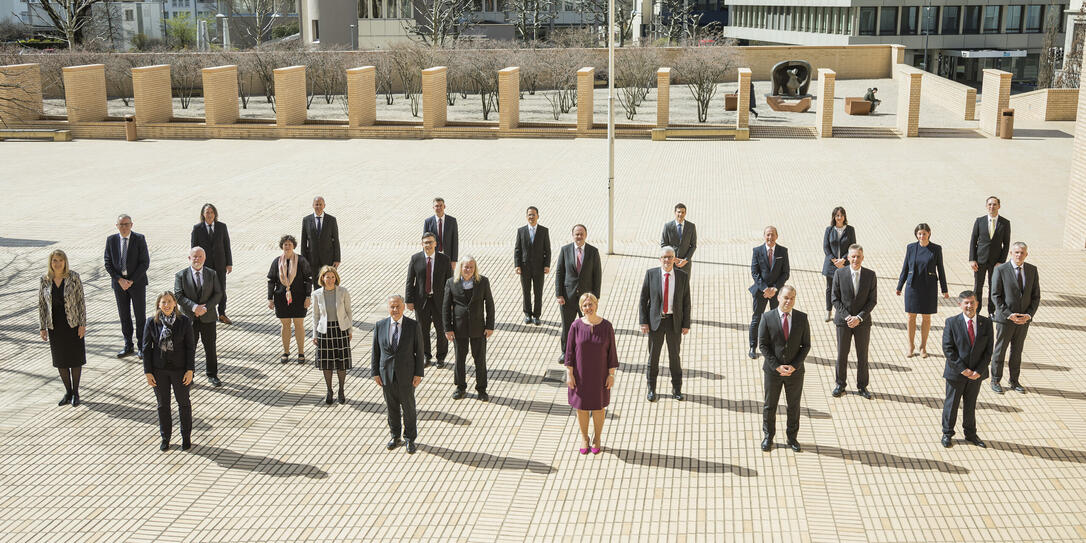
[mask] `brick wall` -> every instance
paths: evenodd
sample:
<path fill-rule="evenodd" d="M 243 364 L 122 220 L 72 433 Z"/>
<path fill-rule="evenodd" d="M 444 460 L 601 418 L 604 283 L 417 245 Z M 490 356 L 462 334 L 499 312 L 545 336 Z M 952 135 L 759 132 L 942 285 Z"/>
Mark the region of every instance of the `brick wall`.
<path fill-rule="evenodd" d="M 352 127 L 371 126 L 376 122 L 376 86 L 375 79 L 376 71 L 374 66 L 364 66 L 346 70 L 348 109 L 348 126 Z"/>
<path fill-rule="evenodd" d="M 897 110 L 897 128 L 903 137 L 917 137 L 919 132 L 920 104 L 922 83 L 924 79 L 924 71 L 903 64 L 897 66 L 897 81 L 898 87 Z"/>
<path fill-rule="evenodd" d="M 423 128 L 427 131 L 446 126 L 447 122 L 447 67 L 440 66 L 422 70 Z"/>
<path fill-rule="evenodd" d="M 135 119 L 138 124 L 168 122 L 173 118 L 172 88 L 171 81 L 171 68 L 168 64 L 135 68 L 131 68 L 133 95 L 135 110 Z"/>
<path fill-rule="evenodd" d="M 982 99 L 979 112 L 980 128 L 984 132 L 995 136 L 999 136 L 999 117 L 1002 110 L 1008 107 L 1010 93 L 1011 73 L 994 69 L 984 69 L 983 74 L 981 94 Z"/>
<path fill-rule="evenodd" d="M 1076 120 L 1076 112 L 1078 104 L 1079 89 L 1042 89 L 1009 97 L 1009 106 L 1015 110 L 1015 117 L 1019 119 L 1050 121 L 1071 121 Z"/>
<path fill-rule="evenodd" d="M 671 75 L 672 69 L 665 67 L 657 70 L 657 116 L 656 127 L 661 128 L 666 128 L 670 121 L 670 97 Z"/>
<path fill-rule="evenodd" d="M 499 130 L 509 130 L 517 128 L 519 124 L 520 78 L 520 69 L 516 67 L 508 67 L 499 71 L 498 77 L 499 91 Z"/>
<path fill-rule="evenodd" d="M 227 125 L 235 123 L 239 117 L 239 100 L 238 69 L 236 65 L 226 65 L 202 69 L 202 76 L 205 107 L 205 119 L 207 125 Z"/>
<path fill-rule="evenodd" d="M 836 73 L 832 70 L 825 68 L 821 68 L 817 70 L 818 74 L 817 93 L 816 112 L 816 130 L 820 137 L 827 138 L 833 137 L 833 123 L 835 99 L 835 85 Z"/>
<path fill-rule="evenodd" d="M 66 67 L 62 69 L 68 120 L 74 123 L 104 121 L 108 115 L 106 87 L 105 68 L 104 64 L 87 65 Z"/>
<path fill-rule="evenodd" d="M 976 120 L 977 93 L 975 88 L 924 71 L 920 71 L 923 76 L 923 83 L 925 97 L 943 107 L 959 114 L 962 120 Z"/>
<path fill-rule="evenodd" d="M 578 133 L 582 134 L 586 133 L 592 129 L 594 121 L 593 114 L 594 103 L 593 98 L 595 69 L 591 67 L 584 67 L 577 71 L 577 96 L 578 102 L 576 107 L 577 113 L 577 129 Z"/>
<path fill-rule="evenodd" d="M 14 65 L 0 66 L 0 127 L 7 123 L 17 123 L 24 120 L 36 120 L 42 115 L 43 107 L 40 66 L 36 64 L 20 64 Z"/>
<path fill-rule="evenodd" d="M 275 89 L 276 122 L 277 126 L 285 126 L 304 125 L 307 118 L 307 102 L 305 66 L 291 66 L 289 67 L 275 69 L 273 73 Z"/>
<path fill-rule="evenodd" d="M 1072 149 L 1071 171 L 1068 190 L 1064 239 L 1064 247 L 1068 249 L 1083 250 L 1086 246 L 1086 93 L 1078 93 L 1077 114 L 1075 129 L 1075 136 Z M 1086 55 L 1082 61 L 1086 66 Z"/>
<path fill-rule="evenodd" d="M 749 128 L 749 107 L 751 98 L 750 93 L 750 86 L 752 75 L 752 69 L 744 67 L 737 70 L 737 115 L 736 128 L 739 129 Z"/>

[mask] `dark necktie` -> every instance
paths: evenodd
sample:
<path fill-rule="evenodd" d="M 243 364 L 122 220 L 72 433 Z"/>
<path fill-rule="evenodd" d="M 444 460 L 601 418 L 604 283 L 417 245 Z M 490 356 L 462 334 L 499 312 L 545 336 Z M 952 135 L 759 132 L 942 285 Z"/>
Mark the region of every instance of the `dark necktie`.
<path fill-rule="evenodd" d="M 202 278 L 202 272 L 197 270 L 194 274 L 195 281 L 198 293 L 202 293 L 202 287 L 203 283 Z"/>
<path fill-rule="evenodd" d="M 391 346 L 394 351 L 398 349 L 398 344 L 400 337 L 400 322 L 394 322 L 394 329 L 391 342 Z"/>
<path fill-rule="evenodd" d="M 316 217 L 316 232 L 318 237 L 320 236 L 322 228 L 322 218 L 323 217 L 320 216 Z"/>
<path fill-rule="evenodd" d="M 771 272 L 774 266 L 774 251 L 772 247 L 769 247 L 767 253 L 767 258 L 769 266 L 769 269 Z"/>
<path fill-rule="evenodd" d="M 214 230 L 213 229 L 213 225 L 209 224 L 207 227 L 209 237 L 212 237 L 213 235 Z"/>
<path fill-rule="evenodd" d="M 677 223 L 677 230 L 679 239 L 681 242 L 683 228 L 683 224 L 681 223 Z"/>
<path fill-rule="evenodd" d="M 123 237 L 122 238 L 122 242 L 120 254 L 120 266 L 123 274 L 127 275 L 127 268 L 126 264 L 128 248 L 128 239 Z"/>
<path fill-rule="evenodd" d="M 975 344 L 975 333 L 974 328 L 973 319 L 968 319 L 968 325 L 967 330 L 971 346 Z"/>
<path fill-rule="evenodd" d="M 670 273 L 664 273 L 663 309 L 663 313 L 666 315 L 669 309 L 669 283 Z"/>
<path fill-rule="evenodd" d="M 443 237 L 443 218 L 438 218 L 437 223 L 437 240 L 438 246 L 437 248 L 439 252 L 444 252 Z"/>
<path fill-rule="evenodd" d="M 784 312 L 783 317 L 783 322 L 782 324 L 784 340 L 787 341 L 789 337 L 790 332 L 789 319 L 789 314 Z"/>
<path fill-rule="evenodd" d="M 1021 291 L 1024 292 L 1024 281 L 1022 273 L 1021 266 L 1017 266 L 1016 271 L 1017 281 L 1019 285 Z"/>
<path fill-rule="evenodd" d="M 426 262 L 427 270 L 426 268 L 425 289 L 426 294 L 432 294 L 432 257 L 428 256 Z"/>

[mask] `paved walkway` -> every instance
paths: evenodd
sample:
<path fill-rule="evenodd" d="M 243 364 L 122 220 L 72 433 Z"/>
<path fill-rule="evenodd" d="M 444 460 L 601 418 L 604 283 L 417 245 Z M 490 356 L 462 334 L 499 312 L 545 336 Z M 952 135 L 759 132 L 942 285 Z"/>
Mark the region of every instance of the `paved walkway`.
<path fill-rule="evenodd" d="M 563 386 L 546 378 L 558 365 L 558 308 L 548 303 L 542 328 L 520 325 L 519 284 L 511 270 L 512 237 L 527 205 L 538 205 L 558 247 L 573 222 L 587 223 L 591 244 L 606 247 L 606 143 L 598 140 L 406 141 L 217 141 L 0 143 L 6 210 L 0 222 L 0 539 L 19 541 L 374 541 L 669 540 L 817 541 L 1082 540 L 1086 535 L 1086 380 L 1079 371 L 1086 332 L 1086 253 L 1060 250 L 1071 140 L 1052 123 L 1019 139 L 774 140 L 743 142 L 618 142 L 615 253 L 605 259 L 601 312 L 618 328 L 620 367 L 601 455 L 583 457 Z M 989 448 L 939 446 L 942 358 L 904 359 L 903 301 L 892 292 L 915 223 L 931 223 L 934 242 L 943 244 L 953 292 L 970 286 L 966 247 L 970 225 L 990 193 L 1001 196 L 1016 239 L 1028 242 L 1044 288 L 1042 306 L 1028 340 L 1022 380 L 1030 393 L 999 396 L 984 388 L 978 410 L 979 429 Z M 136 360 L 112 358 L 121 341 L 113 297 L 101 263 L 102 247 L 118 212 L 128 212 L 151 244 L 150 294 L 172 286 L 172 274 L 184 266 L 191 227 L 205 201 L 216 203 L 232 233 L 235 263 L 228 285 L 233 326 L 219 328 L 222 389 L 196 378 L 194 449 L 159 452 L 153 399 Z M 384 451 L 387 433 L 381 395 L 366 373 L 371 327 L 383 314 L 384 295 L 402 291 L 406 265 L 434 195 L 444 196 L 461 226 L 461 251 L 476 256 L 495 287 L 500 325 L 490 344 L 491 403 L 452 400 L 452 370 L 430 369 L 417 393 L 421 414 L 419 455 Z M 265 274 L 280 234 L 295 233 L 314 193 L 324 195 L 345 239 L 343 276 L 355 302 L 356 335 L 346 406 L 324 406 L 322 377 L 310 366 L 278 365 L 278 323 L 264 304 Z M 750 251 L 766 224 L 775 224 L 790 251 L 799 307 L 813 317 L 800 439 L 805 450 L 760 452 L 761 363 L 746 359 Z M 636 332 L 636 302 L 644 270 L 652 265 L 661 226 L 678 200 L 687 204 L 701 237 L 694 277 L 694 328 L 683 344 L 687 401 L 644 402 L 645 338 Z M 821 236 L 833 205 L 845 205 L 881 284 L 871 351 L 873 400 L 832 396 L 833 326 L 822 322 Z M 80 408 L 55 406 L 62 390 L 36 329 L 35 286 L 53 247 L 65 249 L 84 279 L 89 313 L 88 354 Z M 957 309 L 942 301 L 930 349 L 937 353 L 942 321 Z"/>

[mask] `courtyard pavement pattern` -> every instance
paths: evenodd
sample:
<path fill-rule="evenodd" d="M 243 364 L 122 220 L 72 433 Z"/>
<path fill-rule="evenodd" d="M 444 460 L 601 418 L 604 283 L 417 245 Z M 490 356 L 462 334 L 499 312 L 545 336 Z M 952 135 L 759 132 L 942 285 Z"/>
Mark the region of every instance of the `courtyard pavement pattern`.
<path fill-rule="evenodd" d="M 0 144 L 6 210 L 0 220 L 0 537 L 12 541 L 585 541 L 1066 541 L 1086 539 L 1086 379 L 1081 371 L 1086 340 L 1086 253 L 1060 249 L 1071 150 L 1070 122 L 1019 130 L 1020 139 L 948 138 L 678 142 L 618 141 L 615 255 L 605 257 L 601 313 L 617 327 L 620 367 L 599 455 L 578 456 L 579 437 L 563 383 L 548 379 L 557 369 L 559 316 L 549 276 L 543 327 L 521 325 L 519 282 L 512 271 L 513 238 L 527 205 L 537 205 L 557 250 L 574 222 L 588 225 L 589 242 L 606 251 L 606 143 L 600 140 L 402 141 L 92 141 Z M 969 231 L 988 194 L 999 194 L 1015 239 L 1030 243 L 1029 261 L 1038 265 L 1044 298 L 1026 345 L 1022 380 L 1029 393 L 996 395 L 985 384 L 978 407 L 979 434 L 990 446 L 982 450 L 959 439 L 951 450 L 939 446 L 942 396 L 941 322 L 959 311 L 941 299 L 927 359 L 906 359 L 903 302 L 893 289 L 915 223 L 928 222 L 944 252 L 952 292 L 972 286 L 966 251 Z M 115 359 L 122 338 L 101 252 L 117 213 L 128 212 L 151 246 L 149 303 L 184 265 L 192 226 L 205 201 L 216 203 L 232 235 L 235 268 L 228 281 L 230 325 L 218 328 L 222 388 L 208 386 L 199 353 L 193 396 L 195 448 L 159 453 L 154 397 L 135 358 Z M 452 399 L 452 368 L 429 368 L 417 392 L 420 415 L 419 454 L 385 451 L 388 434 L 381 392 L 368 376 L 372 325 L 385 314 L 384 296 L 403 291 L 407 263 L 437 194 L 460 223 L 462 254 L 474 254 L 495 289 L 499 325 L 488 346 L 491 403 Z M 343 236 L 343 279 L 354 300 L 356 330 L 345 405 L 324 406 L 321 373 L 308 365 L 279 365 L 279 324 L 265 304 L 266 273 L 281 234 L 298 234 L 313 195 L 324 194 Z M 746 358 L 751 252 L 766 224 L 775 224 L 790 255 L 799 308 L 811 316 L 813 348 L 808 357 L 798 455 L 784 447 L 782 402 L 775 451 L 761 452 L 762 363 Z M 647 339 L 638 332 L 636 307 L 644 270 L 654 265 L 661 227 L 681 200 L 700 233 L 693 278 L 694 325 L 683 344 L 686 402 L 644 400 Z M 824 321 L 821 236 L 833 205 L 845 205 L 880 284 L 871 349 L 873 401 L 855 395 L 855 369 L 849 373 L 850 394 L 832 399 L 835 329 Z M 88 310 L 87 359 L 79 408 L 55 406 L 63 391 L 37 330 L 36 286 L 52 248 L 63 248 L 84 280 Z M 668 392 L 666 362 L 659 389 Z"/>

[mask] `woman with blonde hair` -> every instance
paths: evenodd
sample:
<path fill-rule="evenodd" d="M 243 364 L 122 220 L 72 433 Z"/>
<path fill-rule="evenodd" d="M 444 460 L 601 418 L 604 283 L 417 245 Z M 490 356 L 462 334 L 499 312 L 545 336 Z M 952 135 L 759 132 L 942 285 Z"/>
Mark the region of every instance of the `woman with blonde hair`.
<path fill-rule="evenodd" d="M 320 284 L 313 293 L 313 332 L 312 342 L 317 348 L 315 367 L 323 371 L 327 389 L 325 404 L 333 403 L 332 372 L 336 371 L 338 379 L 338 403 L 342 404 L 346 402 L 344 388 L 346 370 L 351 369 L 350 342 L 352 338 L 352 326 L 353 318 L 350 296 L 347 290 L 340 285 L 340 278 L 337 267 L 326 265 L 321 268 L 317 277 Z"/>
<path fill-rule="evenodd" d="M 305 258 L 296 252 L 297 239 L 290 235 L 283 235 L 278 243 L 284 253 L 274 259 L 268 273 L 268 307 L 274 310 L 281 323 L 281 335 L 283 350 L 280 363 L 288 363 L 290 356 L 291 327 L 293 326 L 297 349 L 297 363 L 305 363 L 304 348 L 305 337 L 304 330 L 304 319 L 311 303 L 310 279 L 313 275 Z"/>
<path fill-rule="evenodd" d="M 572 323 L 567 341 L 566 362 L 567 372 L 568 402 L 576 410 L 583 444 L 579 451 L 583 455 L 591 451 L 594 455 L 601 452 L 601 436 L 605 418 L 605 410 L 609 403 L 609 395 L 618 366 L 617 349 L 614 329 L 610 322 L 598 315 L 598 299 L 591 293 L 585 293 L 580 298 L 579 307 L 584 316 Z M 593 422 L 596 436 L 590 442 L 588 430 L 590 416 Z"/>
<path fill-rule="evenodd" d="M 165 291 L 157 297 L 155 305 L 156 309 L 154 317 L 146 322 L 144 333 L 143 360 L 144 371 L 147 382 L 155 391 L 161 440 L 160 451 L 168 450 L 172 432 L 171 389 L 178 405 L 183 450 L 191 449 L 192 411 L 189 393 L 195 368 L 195 336 L 190 320 L 177 309 L 177 301 L 173 292 Z"/>
<path fill-rule="evenodd" d="M 469 347 L 474 361 L 477 397 L 481 401 L 487 402 L 486 341 L 493 333 L 495 326 L 495 306 L 488 279 L 479 273 L 479 267 L 473 256 L 465 256 L 458 261 L 455 276 L 447 279 L 443 303 L 443 316 L 447 338 L 455 343 L 455 367 L 454 380 L 456 387 L 452 398 L 458 400 L 464 398 L 466 387 L 466 360 Z"/>
<path fill-rule="evenodd" d="M 47 270 L 41 277 L 38 291 L 40 334 L 43 340 L 49 341 L 53 366 L 57 368 L 66 391 L 58 406 L 69 404 L 76 406 L 80 405 L 79 386 L 82 366 L 86 364 L 85 338 L 86 328 L 86 309 L 82 284 L 78 274 L 69 269 L 69 262 L 65 252 L 59 249 L 50 252 Z"/>

